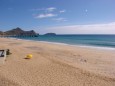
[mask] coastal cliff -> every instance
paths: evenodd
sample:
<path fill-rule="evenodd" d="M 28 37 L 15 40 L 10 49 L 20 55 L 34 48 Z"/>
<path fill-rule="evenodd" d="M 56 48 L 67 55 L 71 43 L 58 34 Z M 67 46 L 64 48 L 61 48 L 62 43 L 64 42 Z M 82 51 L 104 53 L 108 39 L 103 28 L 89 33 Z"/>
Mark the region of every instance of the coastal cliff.
<path fill-rule="evenodd" d="M 20 28 L 18 26 L 17 28 L 4 32 L 0 31 L 0 35 L 9 36 L 28 36 L 37 37 L 39 34 L 34 31 L 35 30 L 25 31 Z"/>

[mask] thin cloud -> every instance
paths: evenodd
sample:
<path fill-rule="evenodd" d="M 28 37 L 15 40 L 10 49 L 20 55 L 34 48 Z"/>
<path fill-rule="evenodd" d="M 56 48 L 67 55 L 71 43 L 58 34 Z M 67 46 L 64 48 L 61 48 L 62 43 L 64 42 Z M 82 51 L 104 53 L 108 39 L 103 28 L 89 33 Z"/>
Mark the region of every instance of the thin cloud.
<path fill-rule="evenodd" d="M 32 11 L 39 11 L 39 15 L 34 14 L 34 16 L 33 14 L 34 18 L 40 18 L 38 19 L 47 18 L 54 17 L 59 15 L 59 13 L 63 13 L 67 11 L 65 10 L 60 10 L 60 11 L 55 7 L 48 7 L 50 8 L 46 8 L 36 9 L 32 9 Z M 51 19 L 59 22 L 63 21 L 67 21 L 67 19 L 63 18 L 54 18 L 56 19 Z M 55 13 L 55 14 L 54 15 L 54 13 Z"/>
<path fill-rule="evenodd" d="M 50 7 L 45 9 L 45 10 L 49 12 L 52 12 L 57 9 L 54 7 Z"/>
<path fill-rule="evenodd" d="M 37 8 L 35 9 L 30 9 L 30 11 L 36 11 L 45 10 L 43 8 L 41 9 Z"/>
<path fill-rule="evenodd" d="M 59 12 L 61 13 L 65 13 L 67 11 L 65 10 L 60 10 Z"/>
<path fill-rule="evenodd" d="M 56 19 L 52 19 L 58 22 L 68 21 L 67 20 L 66 18 L 54 18 Z"/>
<path fill-rule="evenodd" d="M 41 11 L 48 12 L 52 12 L 57 9 L 54 7 L 50 7 L 48 8 L 41 8 L 31 9 L 31 11 Z"/>
<path fill-rule="evenodd" d="M 47 14 L 40 14 L 35 17 L 36 18 L 47 18 L 57 16 L 56 14 L 49 13 Z"/>
<path fill-rule="evenodd" d="M 51 27 L 44 29 L 42 29 L 40 33 L 53 32 L 59 34 L 115 34 L 115 22 L 111 22 L 113 23 L 103 24 L 99 24 L 85 25 L 75 25 L 65 26 Z"/>

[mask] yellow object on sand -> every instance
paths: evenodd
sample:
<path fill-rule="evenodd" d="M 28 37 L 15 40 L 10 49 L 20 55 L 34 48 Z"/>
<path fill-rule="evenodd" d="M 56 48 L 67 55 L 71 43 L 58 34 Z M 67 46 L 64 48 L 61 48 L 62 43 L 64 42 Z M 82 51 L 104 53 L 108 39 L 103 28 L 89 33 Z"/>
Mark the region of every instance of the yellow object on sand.
<path fill-rule="evenodd" d="M 32 54 L 28 54 L 26 57 L 26 59 L 31 59 L 33 55 Z"/>

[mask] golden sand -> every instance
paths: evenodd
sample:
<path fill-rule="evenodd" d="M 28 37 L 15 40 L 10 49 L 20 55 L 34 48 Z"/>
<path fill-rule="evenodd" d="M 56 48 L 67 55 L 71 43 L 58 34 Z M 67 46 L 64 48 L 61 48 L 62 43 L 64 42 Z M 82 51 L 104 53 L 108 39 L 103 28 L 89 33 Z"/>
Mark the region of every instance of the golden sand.
<path fill-rule="evenodd" d="M 10 50 L 12 54 L 7 57 L 5 62 L 4 64 L 0 64 L 0 86 L 115 86 L 115 55 L 114 50 L 107 50 L 95 49 L 71 46 L 55 44 L 42 42 L 38 42 L 21 40 L 4 38 L 0 38 L 0 49 L 10 49 Z M 28 54 L 32 54 L 32 58 L 30 59 L 25 59 L 25 58 Z"/>

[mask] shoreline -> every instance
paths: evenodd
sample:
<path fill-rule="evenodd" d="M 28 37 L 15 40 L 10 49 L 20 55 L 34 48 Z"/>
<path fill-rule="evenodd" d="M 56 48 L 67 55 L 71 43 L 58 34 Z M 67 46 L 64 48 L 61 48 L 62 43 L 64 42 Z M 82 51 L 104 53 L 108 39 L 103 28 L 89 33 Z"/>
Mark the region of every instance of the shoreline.
<path fill-rule="evenodd" d="M 11 38 L 12 39 L 22 40 L 29 41 L 37 42 L 46 43 L 54 44 L 63 45 L 76 47 L 80 47 L 92 49 L 103 50 L 107 50 L 114 51 L 115 49 L 115 48 L 109 47 L 100 46 L 86 45 L 79 44 L 73 45 L 75 44 L 70 44 L 58 42 L 53 42 L 45 41 L 33 40 L 25 39 Z"/>
<path fill-rule="evenodd" d="M 0 78 L 1 80 L 5 78 L 5 81 L 9 82 L 10 86 L 12 86 L 11 82 L 20 84 L 18 85 L 21 86 L 58 86 L 62 85 L 67 86 L 84 86 L 85 83 L 85 86 L 114 86 L 115 84 L 115 75 L 114 77 L 115 71 L 114 67 L 115 63 L 115 56 L 114 51 L 108 50 L 101 50 L 84 47 L 76 47 L 69 45 L 65 45 L 52 43 L 42 42 L 37 41 L 29 40 L 6 38 L 0 38 L 0 48 L 6 48 L 10 49 L 12 54 L 8 56 L 4 64 L 0 66 Z M 34 58 L 30 59 L 24 59 L 27 54 L 32 54 Z M 1 81 L 0 84 L 1 86 Z"/>

